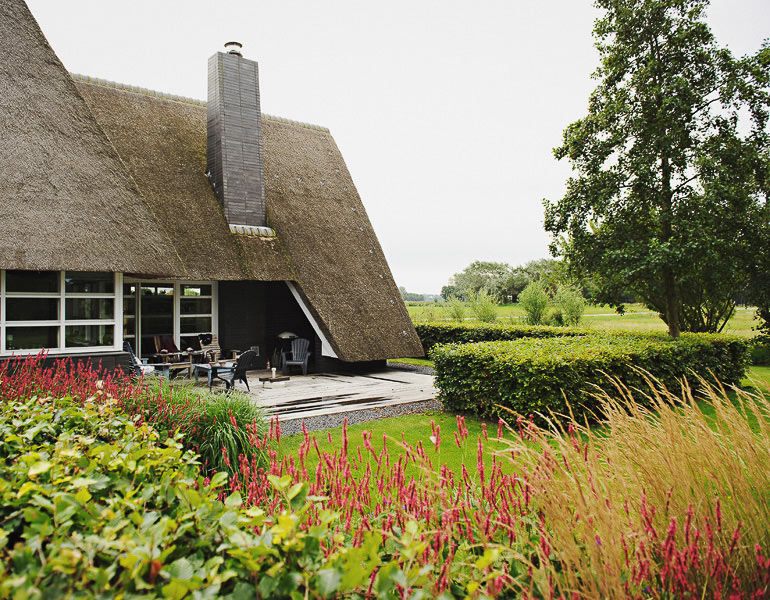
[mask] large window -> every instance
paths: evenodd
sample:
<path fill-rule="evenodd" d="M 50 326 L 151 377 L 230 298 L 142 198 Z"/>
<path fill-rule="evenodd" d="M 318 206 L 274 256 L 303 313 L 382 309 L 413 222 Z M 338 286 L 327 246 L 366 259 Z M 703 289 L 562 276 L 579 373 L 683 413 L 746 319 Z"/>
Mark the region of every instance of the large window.
<path fill-rule="evenodd" d="M 0 272 L 0 353 L 6 354 L 22 351 L 33 351 L 45 348 L 54 351 L 74 352 L 101 349 L 114 348 L 116 343 L 116 315 L 119 310 L 120 297 L 116 294 L 120 288 L 120 274 L 106 272 L 36 271 L 6 270 Z"/>
<path fill-rule="evenodd" d="M 158 346 L 167 347 L 170 341 L 181 350 L 199 347 L 198 335 L 202 333 L 217 333 L 216 312 L 216 282 L 137 281 L 127 280 L 122 284 L 123 320 L 123 338 L 130 343 L 137 354 L 143 357 L 151 357 L 158 352 Z"/>

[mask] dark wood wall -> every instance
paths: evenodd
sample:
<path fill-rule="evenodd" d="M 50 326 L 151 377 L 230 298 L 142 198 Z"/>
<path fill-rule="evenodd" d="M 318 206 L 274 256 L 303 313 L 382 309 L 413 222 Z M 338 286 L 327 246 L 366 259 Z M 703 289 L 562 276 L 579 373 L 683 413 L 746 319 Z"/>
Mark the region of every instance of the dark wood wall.
<path fill-rule="evenodd" d="M 222 348 L 228 350 L 244 350 L 254 345 L 258 345 L 260 349 L 258 365 L 263 368 L 267 359 L 271 359 L 278 342 L 277 335 L 287 330 L 310 340 L 313 351 L 311 358 L 311 367 L 317 371 L 320 354 L 320 341 L 285 282 L 221 281 L 219 284 L 219 338 Z"/>
<path fill-rule="evenodd" d="M 78 363 L 87 364 L 90 360 L 90 364 L 97 370 L 106 373 L 112 373 L 118 371 L 122 371 L 126 373 L 132 372 L 129 354 L 125 352 L 99 352 L 91 354 L 63 355 L 50 355 L 45 357 L 40 363 L 46 368 L 53 367 L 57 360 L 68 359 L 72 361 L 71 364 L 76 366 Z M 14 360 L 14 357 L 2 357 L 0 362 Z"/>

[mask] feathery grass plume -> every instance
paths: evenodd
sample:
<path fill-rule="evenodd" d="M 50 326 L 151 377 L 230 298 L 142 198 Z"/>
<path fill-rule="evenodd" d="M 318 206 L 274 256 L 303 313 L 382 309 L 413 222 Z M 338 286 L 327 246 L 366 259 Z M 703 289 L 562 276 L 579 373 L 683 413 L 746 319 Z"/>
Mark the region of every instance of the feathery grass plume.
<path fill-rule="evenodd" d="M 566 429 L 552 416 L 548 430 L 531 425 L 529 439 L 536 444 L 516 444 L 517 462 L 530 474 L 528 482 L 533 494 L 532 512 L 541 516 L 546 545 L 537 548 L 537 560 L 531 561 L 533 583 L 541 589 L 553 584 L 556 594 L 577 594 L 581 598 L 658 597 L 724 597 L 735 587 L 736 592 L 766 589 L 770 575 L 770 562 L 760 558 L 770 545 L 770 503 L 766 502 L 770 481 L 770 404 L 763 394 L 715 387 L 700 378 L 698 394 L 685 384 L 679 396 L 648 377 L 648 390 L 630 390 L 616 381 L 614 392 L 597 392 L 603 426 L 593 429 L 569 419 Z M 633 398 L 644 394 L 650 408 L 645 408 Z"/>

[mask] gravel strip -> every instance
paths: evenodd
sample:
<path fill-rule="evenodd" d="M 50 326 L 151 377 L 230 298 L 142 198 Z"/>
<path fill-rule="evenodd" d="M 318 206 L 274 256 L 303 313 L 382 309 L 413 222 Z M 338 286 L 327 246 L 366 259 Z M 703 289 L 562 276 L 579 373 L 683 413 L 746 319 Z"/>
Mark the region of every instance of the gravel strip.
<path fill-rule="evenodd" d="M 440 401 L 434 399 L 424 401 L 401 404 L 370 409 L 364 409 L 327 415 L 322 415 L 304 419 L 300 417 L 280 422 L 282 436 L 300 433 L 303 420 L 308 431 L 317 431 L 342 426 L 346 416 L 350 425 L 392 417 L 410 414 L 419 414 L 431 411 L 441 411 L 443 407 Z"/>
<path fill-rule="evenodd" d="M 394 361 L 387 361 L 387 367 L 398 370 L 409 371 L 429 375 L 435 375 L 434 368 L 429 366 L 409 364 L 410 363 L 402 363 Z"/>

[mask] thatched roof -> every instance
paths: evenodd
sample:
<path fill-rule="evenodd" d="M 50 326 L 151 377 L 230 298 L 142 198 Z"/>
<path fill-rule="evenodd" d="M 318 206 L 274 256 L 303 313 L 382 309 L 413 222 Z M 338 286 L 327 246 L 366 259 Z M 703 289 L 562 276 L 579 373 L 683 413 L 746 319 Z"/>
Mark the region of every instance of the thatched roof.
<path fill-rule="evenodd" d="M 167 97 L 144 90 L 135 90 L 98 80 L 76 77 L 76 85 L 99 123 L 119 153 L 137 185 L 170 236 L 191 279 L 294 280 L 340 359 L 353 362 L 422 354 L 422 350 L 383 253 L 343 159 L 329 131 L 323 128 L 263 115 L 263 137 L 268 225 L 277 231 L 277 238 L 255 238 L 230 234 L 221 207 L 204 173 L 206 145 L 206 116 L 205 103 Z"/>
<path fill-rule="evenodd" d="M 3 225 L 3 234 L 0 238 L 0 268 L 45 269 L 102 270 L 154 274 L 184 271 L 173 245 L 139 192 L 117 153 L 96 122 L 66 71 L 45 39 L 36 22 L 22 0 L 1 0 L 0 5 L 0 165 L 0 221 Z"/>
<path fill-rule="evenodd" d="M 363 206 L 337 146 L 327 129 L 263 115 L 264 153 L 268 225 L 277 231 L 277 237 L 255 237 L 231 234 L 221 206 L 206 177 L 206 114 L 205 103 L 80 77 L 69 77 L 22 0 L 1 0 L 0 7 L 0 123 L 0 186 L 3 198 L 0 209 L 4 235 L 0 243 L 0 268 L 47 270 L 104 270 L 196 280 L 233 280 L 294 281 L 339 358 L 348 362 L 421 355 L 422 349 Z"/>

